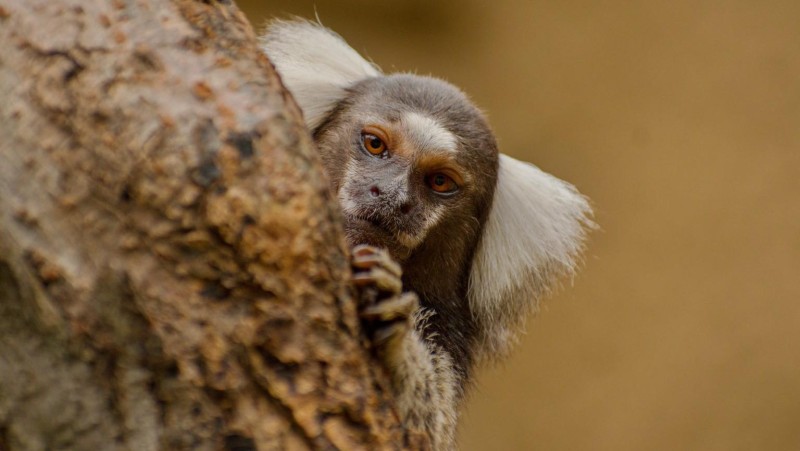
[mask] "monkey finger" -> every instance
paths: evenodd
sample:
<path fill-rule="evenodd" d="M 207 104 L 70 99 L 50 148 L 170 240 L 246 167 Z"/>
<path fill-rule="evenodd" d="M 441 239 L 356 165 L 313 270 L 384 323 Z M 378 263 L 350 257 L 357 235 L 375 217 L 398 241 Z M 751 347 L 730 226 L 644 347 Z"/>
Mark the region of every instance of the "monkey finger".
<path fill-rule="evenodd" d="M 404 320 L 409 318 L 419 306 L 419 302 L 417 297 L 414 293 L 408 292 L 408 293 L 381 301 L 362 310 L 360 314 L 362 318 L 370 320 L 384 321 Z"/>
<path fill-rule="evenodd" d="M 401 279 L 380 267 L 376 267 L 366 271 L 357 273 L 353 275 L 353 281 L 355 285 L 361 287 L 373 285 L 378 289 L 382 291 L 395 294 L 399 294 L 402 290 L 402 283 Z"/>
<path fill-rule="evenodd" d="M 402 269 L 400 265 L 393 260 L 387 252 L 378 252 L 380 253 L 361 256 L 353 256 L 352 265 L 357 268 L 363 269 L 367 269 L 378 266 L 381 267 L 398 278 L 402 276 Z"/>
<path fill-rule="evenodd" d="M 381 250 L 378 247 L 366 244 L 360 244 L 352 247 L 352 253 L 353 257 L 365 256 L 377 253 Z"/>

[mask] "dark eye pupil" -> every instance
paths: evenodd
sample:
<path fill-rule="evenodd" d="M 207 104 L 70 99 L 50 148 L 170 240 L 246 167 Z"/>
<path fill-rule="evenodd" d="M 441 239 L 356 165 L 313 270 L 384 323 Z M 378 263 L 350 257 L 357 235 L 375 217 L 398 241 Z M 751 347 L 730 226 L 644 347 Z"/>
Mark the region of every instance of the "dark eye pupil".
<path fill-rule="evenodd" d="M 434 182 L 437 186 L 441 186 L 445 184 L 446 183 L 446 179 L 444 175 L 439 174 L 434 177 Z"/>
<path fill-rule="evenodd" d="M 377 149 L 381 147 L 382 145 L 382 141 L 378 138 L 372 138 L 370 141 L 370 146 L 375 149 Z"/>

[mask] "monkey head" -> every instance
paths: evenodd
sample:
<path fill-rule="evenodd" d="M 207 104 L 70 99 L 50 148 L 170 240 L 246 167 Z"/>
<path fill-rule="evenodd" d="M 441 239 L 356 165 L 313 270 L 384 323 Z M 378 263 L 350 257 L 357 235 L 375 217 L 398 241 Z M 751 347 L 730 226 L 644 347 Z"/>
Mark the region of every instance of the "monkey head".
<path fill-rule="evenodd" d="M 483 116 L 458 88 L 437 79 L 402 74 L 366 79 L 349 88 L 349 94 L 314 132 L 328 177 L 342 207 L 348 241 L 352 244 L 370 244 L 387 248 L 401 264 L 423 248 L 435 253 L 435 246 L 420 246 L 430 236 L 448 236 L 447 247 L 451 260 L 457 255 L 466 259 L 477 242 L 479 232 L 491 205 L 497 174 L 497 150 L 493 135 Z"/>

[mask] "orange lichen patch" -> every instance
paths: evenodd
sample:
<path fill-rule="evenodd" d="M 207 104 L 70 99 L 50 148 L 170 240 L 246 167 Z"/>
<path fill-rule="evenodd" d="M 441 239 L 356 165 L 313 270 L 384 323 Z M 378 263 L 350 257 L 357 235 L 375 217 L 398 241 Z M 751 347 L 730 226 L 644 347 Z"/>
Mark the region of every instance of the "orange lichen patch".
<path fill-rule="evenodd" d="M 231 108 L 224 104 L 217 104 L 217 110 L 219 118 L 221 118 L 223 126 L 232 128 L 235 123 L 236 118 L 236 114 Z"/>
<path fill-rule="evenodd" d="M 48 285 L 63 279 L 63 272 L 60 267 L 46 258 L 44 254 L 37 250 L 33 250 L 28 253 L 28 260 L 35 269 L 38 276 L 45 285 Z"/>
<path fill-rule="evenodd" d="M 14 211 L 14 218 L 24 224 L 30 226 L 34 226 L 38 224 L 38 219 L 29 209 L 22 207 L 19 208 Z"/>
<path fill-rule="evenodd" d="M 166 128 L 174 128 L 176 124 L 174 118 L 166 114 L 160 114 L 159 117 L 163 126 Z"/>
<path fill-rule="evenodd" d="M 216 66 L 221 68 L 226 67 L 228 67 L 232 65 L 232 61 L 228 57 L 222 56 L 220 56 L 215 59 L 215 64 Z"/>
<path fill-rule="evenodd" d="M 203 100 L 207 100 L 213 97 L 214 93 L 212 89 L 203 81 L 199 81 L 194 84 L 193 89 L 193 93 L 198 99 Z"/>

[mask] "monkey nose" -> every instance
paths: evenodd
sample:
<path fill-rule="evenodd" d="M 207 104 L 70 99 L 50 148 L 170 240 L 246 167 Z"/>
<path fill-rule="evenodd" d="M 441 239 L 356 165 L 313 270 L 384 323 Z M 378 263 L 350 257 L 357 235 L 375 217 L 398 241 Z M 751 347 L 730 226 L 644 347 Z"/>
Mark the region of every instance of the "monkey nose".
<path fill-rule="evenodd" d="M 400 206 L 400 212 L 403 214 L 408 214 L 411 210 L 412 207 L 410 203 L 405 203 Z"/>

